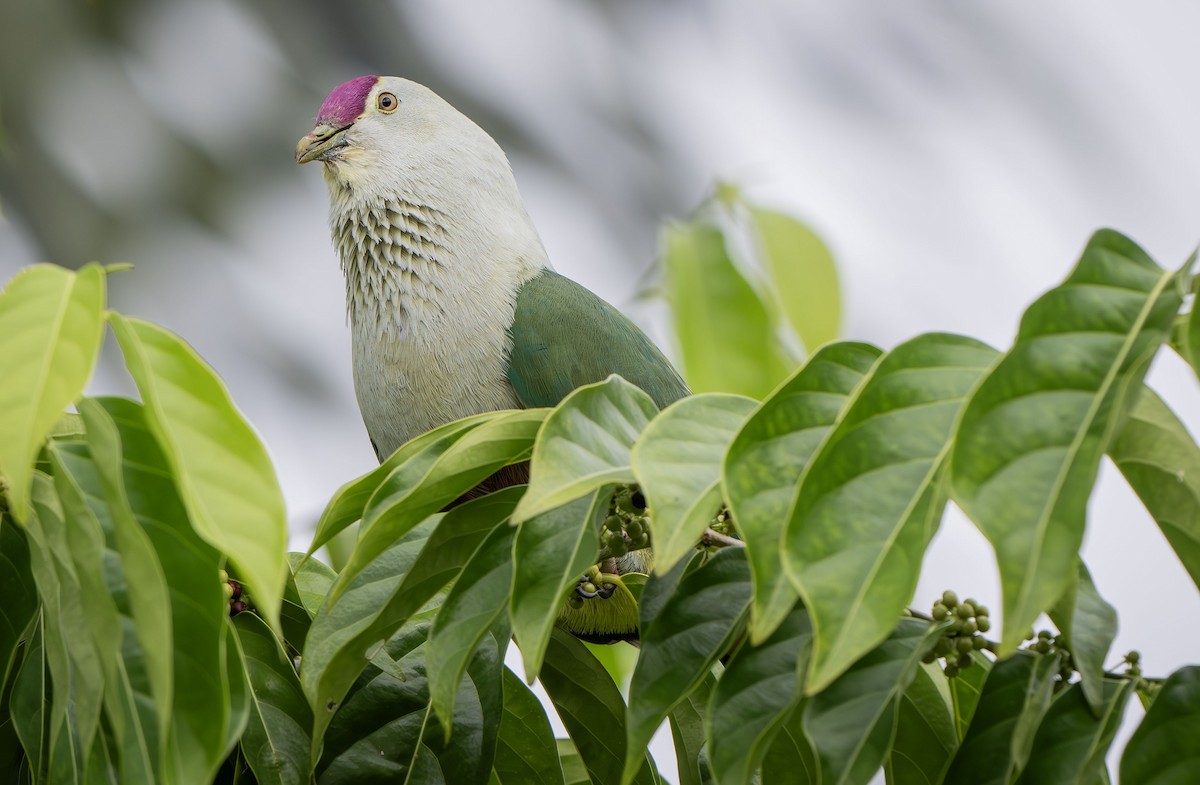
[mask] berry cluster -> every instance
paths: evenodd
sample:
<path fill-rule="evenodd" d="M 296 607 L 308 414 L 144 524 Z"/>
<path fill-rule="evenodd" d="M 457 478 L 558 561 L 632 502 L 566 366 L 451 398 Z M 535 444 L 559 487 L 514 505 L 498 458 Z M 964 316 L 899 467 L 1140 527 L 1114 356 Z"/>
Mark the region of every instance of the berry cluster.
<path fill-rule="evenodd" d="M 990 647 L 989 642 L 978 633 L 986 633 L 991 628 L 987 608 L 971 597 L 960 602 L 955 592 L 947 590 L 932 606 L 931 617 L 936 623 L 949 619 L 951 623 L 934 647 L 922 660 L 929 664 L 940 658 L 945 660 L 944 673 L 949 678 L 954 678 L 963 669 L 971 666 L 974 662 L 973 653 Z"/>
<path fill-rule="evenodd" d="M 621 486 L 615 494 L 610 504 L 610 511 L 604 522 L 600 540 L 602 558 L 618 558 L 631 551 L 639 550 L 650 546 L 650 532 L 648 518 L 649 511 L 645 497 L 636 486 Z"/>
<path fill-rule="evenodd" d="M 1025 635 L 1025 640 L 1032 641 L 1025 649 L 1042 655 L 1057 654 L 1061 657 L 1059 676 L 1062 682 L 1069 682 L 1074 671 L 1073 658 L 1061 634 L 1055 635 L 1050 631 L 1044 629 L 1037 632 L 1035 636 L 1031 627 Z"/>
<path fill-rule="evenodd" d="M 229 615 L 234 616 L 250 608 L 250 598 L 244 591 L 242 584 L 238 581 L 229 577 L 226 571 L 221 570 L 219 574 L 223 586 L 225 597 L 229 604 Z"/>

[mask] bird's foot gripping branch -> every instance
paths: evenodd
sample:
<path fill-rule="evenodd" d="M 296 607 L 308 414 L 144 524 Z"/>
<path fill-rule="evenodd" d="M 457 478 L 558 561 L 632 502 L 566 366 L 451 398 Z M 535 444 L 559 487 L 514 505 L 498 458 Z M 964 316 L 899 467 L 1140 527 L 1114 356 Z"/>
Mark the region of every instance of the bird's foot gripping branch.
<path fill-rule="evenodd" d="M 1000 351 L 959 335 L 923 334 L 887 350 L 856 342 L 828 342 L 760 400 L 720 391 L 686 397 L 664 408 L 619 376 L 574 391 L 555 407 L 498 411 L 456 421 L 403 443 L 379 468 L 342 486 L 319 519 L 311 553 L 357 524 L 358 538 L 337 570 L 308 554 L 285 554 L 283 506 L 267 455 L 212 371 L 183 341 L 156 326 L 106 311 L 104 269 L 35 267 L 18 274 L 0 295 L 0 558 L 0 781 L 359 783 L 659 783 L 646 743 L 669 720 L 682 782 L 865 783 L 882 767 L 892 783 L 976 783 L 982 771 L 1004 781 L 1102 782 L 1106 756 L 1132 694 L 1148 709 L 1119 758 L 1122 783 L 1146 783 L 1199 766 L 1200 665 L 1145 677 L 1156 655 L 1111 655 L 1118 615 L 1079 556 L 1098 467 L 1106 454 L 1146 506 L 1189 577 L 1200 583 L 1200 448 L 1166 404 L 1142 382 L 1153 355 L 1171 349 L 1200 369 L 1200 317 L 1185 307 L 1189 268 L 1165 271 L 1120 234 L 1102 230 L 1090 240 L 1073 272 L 1026 310 L 1014 343 Z M 908 612 L 924 553 L 950 499 L 962 508 L 995 549 L 1002 593 L 981 603 L 946 593 L 926 613 Z M 612 612 L 601 624 L 639 637 L 628 690 L 622 690 L 603 664 L 618 647 L 592 648 L 562 629 L 563 613 L 578 601 Z M 109 321 L 142 400 L 81 397 Z M 530 461 L 530 481 L 447 507 L 503 466 Z M 225 568 L 243 583 L 255 606 L 230 618 Z M 621 564 L 653 542 L 654 563 L 633 571 Z M 520 649 L 522 675 L 504 665 L 510 640 Z M 1028 635 L 1043 612 L 1057 631 Z M 567 737 L 555 739 L 547 712 L 557 712 Z M 545 688 L 544 707 L 521 676 Z"/>

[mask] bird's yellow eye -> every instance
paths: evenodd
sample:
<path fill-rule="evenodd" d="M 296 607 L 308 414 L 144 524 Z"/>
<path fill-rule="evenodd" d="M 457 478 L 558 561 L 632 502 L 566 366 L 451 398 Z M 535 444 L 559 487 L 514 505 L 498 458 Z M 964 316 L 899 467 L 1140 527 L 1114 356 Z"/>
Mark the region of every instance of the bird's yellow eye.
<path fill-rule="evenodd" d="M 379 110 L 386 113 L 394 112 L 398 107 L 400 102 L 396 96 L 390 92 L 380 92 L 376 99 L 376 105 Z"/>

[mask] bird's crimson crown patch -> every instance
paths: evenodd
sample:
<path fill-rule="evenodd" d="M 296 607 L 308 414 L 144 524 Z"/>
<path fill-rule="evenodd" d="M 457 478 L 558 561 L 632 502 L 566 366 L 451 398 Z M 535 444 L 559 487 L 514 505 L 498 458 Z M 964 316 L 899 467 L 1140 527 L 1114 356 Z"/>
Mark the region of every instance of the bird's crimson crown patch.
<path fill-rule="evenodd" d="M 316 119 L 318 124 L 327 124 L 337 126 L 349 125 L 364 111 L 366 98 L 379 78 L 374 75 L 367 75 L 350 80 L 333 89 L 321 106 Z"/>

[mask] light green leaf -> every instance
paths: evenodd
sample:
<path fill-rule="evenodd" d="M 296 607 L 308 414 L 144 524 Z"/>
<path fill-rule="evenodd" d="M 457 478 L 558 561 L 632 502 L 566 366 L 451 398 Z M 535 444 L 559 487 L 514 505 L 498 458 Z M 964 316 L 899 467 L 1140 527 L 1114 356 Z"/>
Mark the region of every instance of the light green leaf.
<path fill-rule="evenodd" d="M 401 446 L 378 467 L 338 489 L 328 503 L 319 520 L 308 552 L 309 556 L 350 525 L 361 518 L 370 499 L 398 468 L 407 464 L 405 475 L 414 482 L 420 479 L 436 459 L 451 445 L 473 428 L 503 416 L 504 411 L 492 411 L 448 423 L 413 439 Z"/>
<path fill-rule="evenodd" d="M 1092 236 L 1076 268 L 1062 284 L 1044 295 L 1025 311 L 1015 344 L 973 394 L 962 416 L 951 464 L 955 501 L 982 531 L 996 551 L 1002 587 L 1004 627 L 999 654 L 1012 653 L 1036 617 L 1054 603 L 1071 582 L 1085 524 L 1086 505 L 1103 454 L 1139 389 L 1148 363 L 1166 337 L 1182 299 L 1181 275 L 1162 271 L 1139 247 L 1115 232 L 1103 229 Z"/>
<path fill-rule="evenodd" d="M 539 671 L 552 628 L 559 617 L 568 589 L 576 584 L 583 572 L 597 560 L 600 519 L 607 513 L 611 493 L 599 491 L 522 522 L 517 530 L 512 554 L 513 571 L 509 602 L 509 613 L 516 641 L 521 650 L 525 672 L 532 681 Z M 573 629 L 585 633 L 612 632 L 608 630 Z M 616 596 L 599 602 L 620 602 Z"/>
<path fill-rule="evenodd" d="M 444 515 L 434 515 L 378 557 L 357 576 L 337 603 L 327 599 L 315 616 L 304 647 L 301 681 L 315 714 L 314 751 L 319 750 L 321 737 L 333 714 L 381 641 L 390 640 L 399 628 L 458 573 L 487 535 L 506 520 L 524 488 L 516 486 L 461 504 Z"/>
<path fill-rule="evenodd" d="M 484 540 L 463 568 L 448 594 L 433 624 L 427 644 L 426 670 L 433 709 L 440 721 L 447 741 L 450 735 L 454 704 L 460 681 L 474 649 L 503 616 L 508 604 L 508 595 L 512 582 L 512 548 L 515 531 L 511 526 L 497 526 Z"/>
<path fill-rule="evenodd" d="M 795 362 L 787 354 L 776 336 L 768 309 L 730 259 L 721 230 L 706 221 L 668 226 L 664 231 L 662 244 L 666 270 L 666 290 L 680 347 L 685 377 L 694 393 L 725 392 L 760 398 L 768 393 L 794 368 Z"/>
<path fill-rule="evenodd" d="M 631 680 L 623 784 L 632 782 L 642 759 L 641 754 L 662 721 L 705 677 L 715 662 L 726 653 L 742 629 L 748 610 L 751 591 L 749 569 L 744 548 L 731 547 L 721 550 L 699 568 L 683 576 L 678 586 L 666 601 L 648 629 L 642 629 L 640 655 Z"/>
<path fill-rule="evenodd" d="M 335 603 L 363 569 L 416 525 L 466 493 L 502 467 L 526 460 L 547 410 L 539 410 L 508 411 L 460 435 L 450 435 L 398 466 L 373 495 L 364 512 L 359 539 L 347 563 L 340 573 L 329 596 Z"/>
<path fill-rule="evenodd" d="M 913 681 L 901 696 L 896 717 L 896 731 L 885 766 L 887 785 L 935 785 L 939 783 L 959 743 L 951 701 L 948 681 L 941 669 L 936 664 L 924 664 L 917 671 Z"/>
<path fill-rule="evenodd" d="M 249 722 L 241 739 L 241 748 L 259 785 L 306 785 L 310 780 L 311 765 L 309 760 L 312 712 L 305 698 L 293 665 L 276 636 L 258 616 L 252 613 L 241 613 L 234 617 L 233 624 L 241 644 L 252 699 Z"/>
<path fill-rule="evenodd" d="M 27 267 L 11 279 L 0 295 L 0 408 L 0 486 L 6 485 L 11 512 L 18 521 L 24 521 L 28 510 L 30 484 L 36 453 L 67 405 L 79 398 L 92 372 L 103 336 L 105 299 L 105 275 L 101 267 L 91 263 L 76 273 L 50 264 Z"/>
<path fill-rule="evenodd" d="M 840 414 L 850 394 L 858 386 L 882 352 L 874 347 L 859 343 L 838 343 L 823 348 L 774 392 L 750 415 L 729 447 L 724 465 L 723 488 L 737 527 L 748 547 L 755 592 L 750 621 L 751 642 L 758 644 L 766 640 L 795 604 L 797 592 L 785 575 L 778 550 L 799 479 L 808 461 Z"/>
<path fill-rule="evenodd" d="M 1017 785 L 1093 785 L 1105 769 L 1105 758 L 1121 721 L 1126 703 L 1133 690 L 1133 682 L 1122 679 L 1106 680 L 1101 686 L 1102 699 L 1097 708 L 1089 704 L 1080 683 L 1073 684 L 1055 698 L 1037 730 L 1028 762 Z"/>
<path fill-rule="evenodd" d="M 1183 357 L 1192 367 L 1195 373 L 1200 377 L 1200 316 L 1199 309 L 1193 305 L 1185 321 L 1184 328 L 1181 332 L 1183 350 L 1181 353 Z"/>
<path fill-rule="evenodd" d="M 619 690 L 603 667 L 582 642 L 562 630 L 555 629 L 550 638 L 540 679 L 582 759 L 593 783 L 619 783 L 626 754 L 625 706 Z M 634 781 L 641 785 L 653 785 L 656 781 L 650 756 L 643 748 L 637 753 L 644 762 Z"/>
<path fill-rule="evenodd" d="M 804 708 L 803 727 L 816 752 L 823 785 L 865 785 L 884 761 L 891 746 L 898 701 L 913 680 L 919 668 L 921 658 L 941 633 L 941 627 L 912 619 L 902 619 L 888 639 L 857 661 L 823 691 L 811 697 Z"/>
<path fill-rule="evenodd" d="M 112 313 L 110 319 L 146 408 L 147 420 L 164 453 L 196 532 L 231 561 L 241 579 L 248 584 L 260 614 L 278 631 L 282 593 L 287 571 L 286 555 L 287 521 L 283 498 L 272 464 L 260 440 L 233 404 L 226 387 L 213 370 L 184 341 L 154 324 Z"/>
<path fill-rule="evenodd" d="M 1022 650 L 995 663 L 989 672 L 966 735 L 963 739 L 944 780 L 944 785 L 1009 785 L 1022 770 L 1028 760 L 1036 732 L 1050 704 L 1055 678 L 1060 666 L 1059 655 L 1035 655 Z"/>
<path fill-rule="evenodd" d="M 669 406 L 646 427 L 634 445 L 631 455 L 633 472 L 651 506 L 650 525 L 655 555 L 655 570 L 666 571 L 695 548 L 697 542 L 722 505 L 720 482 L 724 455 L 732 439 L 755 404 L 752 399 L 734 395 L 712 393 L 684 398 Z"/>
<path fill-rule="evenodd" d="M 1183 424 L 1158 395 L 1148 388 L 1143 388 L 1132 411 L 1107 452 L 1155 520 L 1195 584 L 1200 589 L 1200 449 Z"/>
<path fill-rule="evenodd" d="M 520 523 L 607 485 L 635 482 L 630 463 L 631 447 L 657 410 L 648 394 L 615 374 L 602 382 L 579 387 L 548 414 L 538 436 L 532 455 L 529 487 L 514 513 L 514 522 Z"/>
<path fill-rule="evenodd" d="M 886 638 L 915 590 L 924 550 L 940 521 L 945 502 L 941 479 L 953 430 L 966 395 L 997 356 L 993 350 L 972 339 L 944 334 L 925 334 L 904 343 L 885 355 L 847 403 L 847 408 L 805 468 L 784 538 L 784 564 L 814 622 L 814 646 L 805 688 L 809 695 L 820 691 L 862 655 Z"/>
<path fill-rule="evenodd" d="M 504 711 L 500 724 L 493 774 L 500 785 L 564 785 L 564 776 L 556 743 L 544 708 L 539 700 L 510 669 L 504 667 L 503 674 Z"/>
<path fill-rule="evenodd" d="M 809 352 L 837 338 L 841 319 L 841 299 L 836 266 L 828 248 L 814 232 L 802 223 L 785 214 L 761 208 L 750 207 L 749 212 L 758 234 L 759 244 L 772 279 L 771 289 L 776 295 L 788 320 Z"/>
<path fill-rule="evenodd" d="M 1100 596 L 1085 565 L 1078 561 L 1078 578 L 1048 612 L 1051 619 L 1062 633 L 1066 647 L 1071 653 L 1073 667 L 1081 674 L 1083 694 L 1098 717 L 1112 697 L 1105 692 L 1104 664 L 1118 630 L 1116 610 Z"/>
<path fill-rule="evenodd" d="M 799 681 L 811 645 L 812 629 L 808 614 L 799 602 L 769 638 L 757 647 L 744 642 L 729 663 L 717 684 L 708 708 L 709 745 L 708 753 L 717 781 L 725 785 L 746 782 L 762 761 L 777 735 L 803 696 Z"/>
<path fill-rule="evenodd" d="M 1125 748 L 1120 762 L 1119 779 L 1121 785 L 1191 785 L 1200 766 L 1200 747 L 1194 741 L 1200 737 L 1200 666 L 1186 666 L 1178 670 L 1169 677 Z"/>

